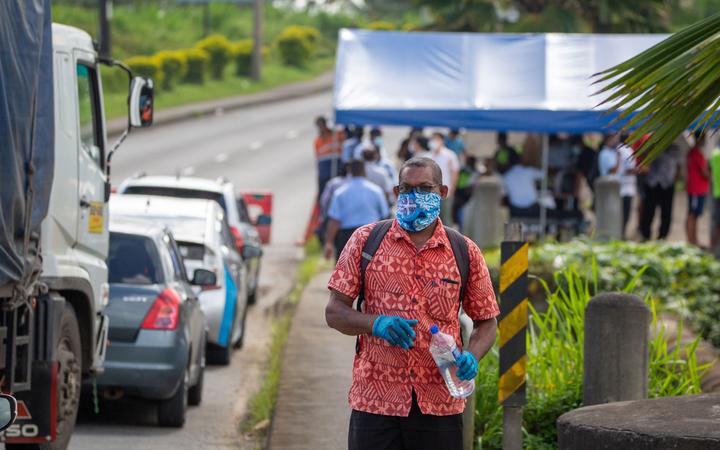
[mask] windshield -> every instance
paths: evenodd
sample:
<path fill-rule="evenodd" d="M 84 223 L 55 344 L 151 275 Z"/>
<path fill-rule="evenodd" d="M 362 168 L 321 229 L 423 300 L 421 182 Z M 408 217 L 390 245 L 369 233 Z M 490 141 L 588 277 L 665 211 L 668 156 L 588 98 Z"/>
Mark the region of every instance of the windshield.
<path fill-rule="evenodd" d="M 150 195 L 170 197 L 192 199 L 200 199 L 216 201 L 222 207 L 225 212 L 227 212 L 226 206 L 223 195 L 220 193 L 200 190 L 188 189 L 173 187 L 151 186 L 129 186 L 124 190 L 123 194 L 133 194 Z"/>
<path fill-rule="evenodd" d="M 110 233 L 108 265 L 110 283 L 117 283 L 143 285 L 159 284 L 163 282 L 163 270 L 157 250 L 151 239 L 141 236 L 118 233 Z"/>

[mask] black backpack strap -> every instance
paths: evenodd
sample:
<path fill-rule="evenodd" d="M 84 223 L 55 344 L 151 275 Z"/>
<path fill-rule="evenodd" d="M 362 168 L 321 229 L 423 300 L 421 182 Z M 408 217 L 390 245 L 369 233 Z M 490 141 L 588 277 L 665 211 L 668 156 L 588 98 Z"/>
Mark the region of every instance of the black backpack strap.
<path fill-rule="evenodd" d="M 372 229 L 362 249 L 360 264 L 360 288 L 356 305 L 356 310 L 362 312 L 362 305 L 364 298 L 365 273 L 368 266 L 390 228 L 392 224 L 393 219 L 387 219 L 376 223 Z M 359 335 L 356 340 L 356 353 L 359 353 L 360 345 Z"/>
<path fill-rule="evenodd" d="M 464 301 L 469 275 L 470 264 L 469 251 L 466 239 L 462 234 L 452 228 L 445 226 L 445 230 L 449 240 L 461 278 L 460 294 L 458 310 Z"/>

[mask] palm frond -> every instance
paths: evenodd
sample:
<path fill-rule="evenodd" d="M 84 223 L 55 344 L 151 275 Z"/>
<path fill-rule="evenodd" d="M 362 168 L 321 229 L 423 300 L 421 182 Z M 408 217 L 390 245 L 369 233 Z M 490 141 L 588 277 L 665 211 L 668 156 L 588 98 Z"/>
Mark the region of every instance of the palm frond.
<path fill-rule="evenodd" d="M 629 141 L 636 141 L 651 132 L 651 135 L 638 150 L 644 162 L 649 162 L 670 146 L 675 139 L 685 130 L 703 127 L 718 122 L 720 90 L 720 12 L 684 29 L 649 49 L 624 62 L 595 75 L 594 82 L 604 85 L 595 93 L 604 96 L 600 104 L 616 115 L 613 123 L 622 123 L 624 128 L 631 131 Z"/>

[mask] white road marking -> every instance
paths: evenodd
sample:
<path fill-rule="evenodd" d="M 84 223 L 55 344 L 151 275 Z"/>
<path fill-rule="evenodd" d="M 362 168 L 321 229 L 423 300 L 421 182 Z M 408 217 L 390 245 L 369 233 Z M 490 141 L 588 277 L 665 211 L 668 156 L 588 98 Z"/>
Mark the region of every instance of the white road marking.
<path fill-rule="evenodd" d="M 221 163 L 226 161 L 228 158 L 228 157 L 227 153 L 220 153 L 215 156 L 214 159 L 217 163 Z"/>
<path fill-rule="evenodd" d="M 297 130 L 291 130 L 287 132 L 285 136 L 288 140 L 294 139 L 298 137 L 299 133 Z"/>
<path fill-rule="evenodd" d="M 255 141 L 250 144 L 250 149 L 252 150 L 256 150 L 260 149 L 263 145 L 264 143 L 261 141 Z"/>
<path fill-rule="evenodd" d="M 189 176 L 193 175 L 195 173 L 195 169 L 193 166 L 189 166 L 189 167 L 184 168 L 181 172 L 182 175 Z"/>

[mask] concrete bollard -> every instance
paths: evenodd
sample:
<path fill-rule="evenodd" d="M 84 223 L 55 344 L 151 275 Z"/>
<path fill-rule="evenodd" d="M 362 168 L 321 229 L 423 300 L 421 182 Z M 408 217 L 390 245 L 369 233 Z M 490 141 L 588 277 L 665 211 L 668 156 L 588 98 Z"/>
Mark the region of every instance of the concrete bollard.
<path fill-rule="evenodd" d="M 480 178 L 475 188 L 472 196 L 466 208 L 463 230 L 468 237 L 469 237 L 481 248 L 495 247 L 499 245 L 502 234 L 502 222 L 498 219 L 500 215 L 500 204 L 502 188 L 502 182 L 498 177 L 494 176 Z"/>
<path fill-rule="evenodd" d="M 620 401 L 643 399 L 647 397 L 649 348 L 648 339 L 651 314 L 649 309 L 641 299 L 633 295 L 621 293 L 604 293 L 594 297 L 586 307 L 585 316 L 583 406 Z"/>
<path fill-rule="evenodd" d="M 595 183 L 595 215 L 596 219 L 595 230 L 596 239 L 601 240 L 618 240 L 623 238 L 622 222 L 622 201 L 620 195 L 620 184 L 618 179 L 614 177 L 599 177 Z"/>

